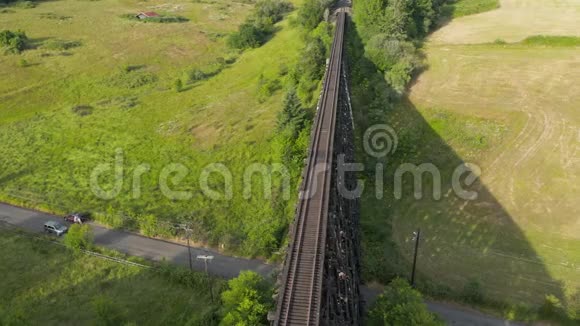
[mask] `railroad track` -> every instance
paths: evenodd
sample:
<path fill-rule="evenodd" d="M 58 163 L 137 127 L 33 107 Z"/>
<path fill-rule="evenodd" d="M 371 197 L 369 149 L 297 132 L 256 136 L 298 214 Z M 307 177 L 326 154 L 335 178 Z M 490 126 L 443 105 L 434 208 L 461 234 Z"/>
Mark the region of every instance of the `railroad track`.
<path fill-rule="evenodd" d="M 333 149 L 337 106 L 342 68 L 343 43 L 346 14 L 342 8 L 337 14 L 335 33 L 329 63 L 325 75 L 322 94 L 311 139 L 309 155 L 302 184 L 301 198 L 298 205 L 292 234 L 290 249 L 287 255 L 283 273 L 283 281 L 279 295 L 275 321 L 275 325 L 283 326 L 288 325 L 319 325 L 320 321 L 322 282 L 324 264 L 326 240 L 326 232 L 333 158 Z"/>

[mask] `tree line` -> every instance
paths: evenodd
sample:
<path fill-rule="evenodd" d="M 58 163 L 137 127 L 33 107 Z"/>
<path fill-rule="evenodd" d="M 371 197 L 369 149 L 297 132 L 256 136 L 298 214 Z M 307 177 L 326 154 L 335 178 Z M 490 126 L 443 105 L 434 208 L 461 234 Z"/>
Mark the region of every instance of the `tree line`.
<path fill-rule="evenodd" d="M 359 34 L 363 42 L 368 57 L 384 75 L 386 81 L 397 94 L 403 93 L 412 76 L 422 65 L 421 57 L 417 49 L 421 40 L 433 28 L 441 13 L 445 0 L 361 0 L 354 2 L 354 19 Z"/>
<path fill-rule="evenodd" d="M 238 49 L 255 48 L 264 44 L 271 36 L 275 32 L 274 24 L 282 20 L 283 16 L 294 8 L 291 3 L 283 0 L 260 0 L 255 5 L 253 11 L 243 24 L 238 27 L 238 31 L 231 34 L 227 40 L 228 45 L 233 48 Z"/>

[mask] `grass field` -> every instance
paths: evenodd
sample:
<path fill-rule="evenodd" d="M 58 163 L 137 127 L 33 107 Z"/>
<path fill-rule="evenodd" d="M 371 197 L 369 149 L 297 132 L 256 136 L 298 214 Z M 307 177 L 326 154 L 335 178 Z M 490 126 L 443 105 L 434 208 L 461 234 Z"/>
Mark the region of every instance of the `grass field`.
<path fill-rule="evenodd" d="M 428 66 L 411 87 L 409 98 L 402 101 L 390 115 L 387 123 L 393 126 L 399 136 L 399 148 L 389 162 L 392 171 L 401 163 L 434 163 L 441 172 L 443 183 L 442 200 L 414 199 L 409 188 L 401 200 L 379 201 L 369 196 L 363 200 L 363 241 L 366 257 L 365 269 L 373 280 L 388 276 L 384 271 L 408 274 L 413 252 L 412 232 L 420 226 L 423 234 L 418 269 L 433 294 L 452 292 L 459 296 L 468 280 L 479 280 L 488 299 L 515 303 L 540 305 L 547 294 L 555 294 L 566 304 L 579 308 L 580 278 L 580 210 L 578 206 L 580 195 L 580 115 L 577 109 L 580 98 L 580 50 L 574 38 L 533 37 L 520 44 L 493 44 L 494 39 L 521 40 L 536 34 L 542 35 L 574 33 L 578 31 L 567 24 L 580 22 L 580 3 L 569 1 L 513 1 L 505 0 L 498 11 L 458 19 L 439 30 L 428 40 L 425 50 Z M 452 193 L 449 181 L 454 168 L 463 162 L 475 163 L 482 168 L 482 177 L 472 186 L 480 195 L 474 202 L 460 199 Z M 545 18 L 530 27 L 520 16 L 527 12 L 531 16 L 531 10 Z M 498 19 L 500 10 L 510 10 L 504 13 L 515 19 Z M 393 184 L 391 174 L 386 184 Z M 393 248 L 398 248 L 398 254 L 393 254 Z M 487 44 L 459 44 L 481 42 Z"/>
<path fill-rule="evenodd" d="M 278 247 L 287 226 L 291 210 L 256 195 L 249 200 L 243 199 L 241 191 L 243 168 L 252 162 L 269 163 L 278 157 L 269 140 L 274 136 L 276 117 L 281 108 L 283 91 L 279 89 L 265 99 L 258 96 L 259 80 L 279 80 L 283 86 L 282 70 L 294 63 L 303 43 L 298 30 L 289 26 L 286 20 L 277 25 L 278 31 L 270 41 L 260 48 L 240 53 L 227 50 L 224 38 L 245 19 L 252 6 L 241 2 L 219 1 L 202 1 L 179 3 L 127 1 L 84 1 L 64 0 L 41 2 L 33 9 L 11 8 L 9 13 L 1 13 L 0 29 L 25 30 L 33 46 L 19 55 L 0 56 L 0 199 L 60 213 L 78 209 L 107 213 L 115 226 L 119 215 L 132 216 L 151 214 L 160 220 L 189 221 L 195 225 L 194 240 L 246 255 L 268 255 Z M 114 163 L 117 149 L 123 152 L 124 177 L 122 191 L 113 200 L 101 200 L 90 189 L 90 173 L 100 163 Z M 200 193 L 198 177 L 205 165 L 218 162 L 225 164 L 234 175 L 234 198 L 229 201 L 214 201 Z M 160 190 L 159 178 L 164 167 L 171 163 L 184 164 L 190 173 L 182 180 L 170 179 L 172 190 L 189 191 L 192 195 L 186 200 L 170 200 Z M 123 19 L 120 15 L 152 10 L 188 18 L 188 22 L 161 24 Z M 191 69 L 201 69 L 208 79 L 187 84 L 180 93 L 173 88 L 178 77 L 185 82 Z M 143 176 L 139 196 L 134 196 L 133 173 L 142 164 L 151 168 Z M 80 42 L 80 46 L 64 50 L 51 50 L 49 44 L 56 41 Z M 102 184 L 112 187 L 114 181 L 112 175 L 99 179 Z M 219 188 L 220 180 L 210 183 Z"/>
<path fill-rule="evenodd" d="M 578 0 L 561 0 L 555 1 L 533 0 L 500 0 L 500 5 L 498 9 L 473 15 L 466 16 L 455 19 L 443 28 L 435 32 L 430 38 L 430 42 L 445 44 L 468 44 L 492 42 L 497 39 L 502 39 L 508 42 L 517 42 L 528 36 L 535 35 L 580 36 L 580 23 L 578 17 L 580 13 L 580 4 Z M 466 0 L 458 2 L 473 3 L 481 3 L 489 1 L 472 1 Z"/>
<path fill-rule="evenodd" d="M 461 0 L 457 1 L 450 1 L 442 10 L 445 16 L 450 16 L 450 18 L 456 18 L 488 11 L 499 8 L 499 0 Z"/>
<path fill-rule="evenodd" d="M 207 290 L 195 289 L 175 283 L 158 275 L 152 271 L 137 267 L 123 265 L 99 258 L 80 254 L 76 255 L 64 247 L 48 243 L 44 240 L 34 239 L 28 235 L 5 229 L 0 229 L 0 275 L 0 325 L 63 325 L 106 324 L 103 315 L 111 319 L 109 324 L 166 325 L 186 324 L 203 325 L 202 318 L 217 308 L 209 304 L 210 298 Z"/>

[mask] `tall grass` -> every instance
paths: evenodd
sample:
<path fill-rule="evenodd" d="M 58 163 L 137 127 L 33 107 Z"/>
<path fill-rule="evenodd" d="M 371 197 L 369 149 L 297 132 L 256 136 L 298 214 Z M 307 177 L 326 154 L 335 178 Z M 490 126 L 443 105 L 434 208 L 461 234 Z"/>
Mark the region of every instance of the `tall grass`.
<path fill-rule="evenodd" d="M 134 323 L 139 325 L 174 324 L 213 325 L 217 324 L 216 318 L 217 306 L 211 303 L 206 277 L 202 273 L 176 272 L 166 267 L 160 270 L 123 265 L 91 256 L 76 254 L 62 246 L 50 245 L 45 241 L 25 236 L 13 231 L 0 229 L 0 275 L 0 325 L 33 325 L 38 324 L 49 325 L 106 323 L 106 319 L 113 319 L 120 324 Z M 216 279 L 215 288 L 222 288 L 222 281 Z M 188 279 L 187 283 L 175 280 Z"/>

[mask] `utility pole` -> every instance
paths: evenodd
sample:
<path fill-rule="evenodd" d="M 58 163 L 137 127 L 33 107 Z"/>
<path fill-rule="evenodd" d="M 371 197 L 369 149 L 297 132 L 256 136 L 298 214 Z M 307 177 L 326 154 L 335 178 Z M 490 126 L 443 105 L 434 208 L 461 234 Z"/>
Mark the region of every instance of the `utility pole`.
<path fill-rule="evenodd" d="M 188 251 L 189 265 L 191 271 L 193 271 L 193 266 L 191 253 L 190 240 L 190 232 L 186 231 Z"/>
<path fill-rule="evenodd" d="M 204 260 L 206 276 L 207 274 L 209 281 L 209 288 L 211 301 L 212 303 L 214 302 L 213 291 L 213 284 L 212 279 L 209 275 L 208 270 L 208 261 L 210 261 L 211 262 L 214 258 L 214 256 L 203 255 L 199 255 L 198 254 L 197 259 L 201 259 Z"/>
<path fill-rule="evenodd" d="M 414 256 L 412 268 L 411 281 L 411 286 L 414 287 L 415 285 L 415 280 L 416 268 L 417 258 L 421 231 L 419 227 L 416 232 L 413 232 L 414 237 L 412 238 L 415 242 Z"/>
<path fill-rule="evenodd" d="M 187 239 L 188 254 L 189 266 L 191 271 L 193 271 L 193 265 L 191 252 L 190 239 L 191 234 L 192 230 L 187 224 L 179 224 L 176 228 L 180 229 L 184 231 L 185 231 L 186 241 Z"/>

